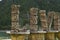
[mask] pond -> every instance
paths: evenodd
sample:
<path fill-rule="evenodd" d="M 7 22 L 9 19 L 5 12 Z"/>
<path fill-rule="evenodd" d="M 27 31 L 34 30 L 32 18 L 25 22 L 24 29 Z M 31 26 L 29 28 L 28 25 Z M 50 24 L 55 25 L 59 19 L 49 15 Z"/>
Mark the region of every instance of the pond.
<path fill-rule="evenodd" d="M 10 35 L 4 32 L 0 32 L 0 40 L 5 39 L 10 39 Z"/>

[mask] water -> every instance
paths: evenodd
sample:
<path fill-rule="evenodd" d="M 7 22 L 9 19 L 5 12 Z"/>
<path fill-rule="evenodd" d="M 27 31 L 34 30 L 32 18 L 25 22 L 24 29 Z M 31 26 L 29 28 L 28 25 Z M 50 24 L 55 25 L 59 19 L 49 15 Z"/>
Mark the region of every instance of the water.
<path fill-rule="evenodd" d="M 3 39 L 10 39 L 10 35 L 5 33 L 6 32 L 0 32 L 0 40 Z"/>

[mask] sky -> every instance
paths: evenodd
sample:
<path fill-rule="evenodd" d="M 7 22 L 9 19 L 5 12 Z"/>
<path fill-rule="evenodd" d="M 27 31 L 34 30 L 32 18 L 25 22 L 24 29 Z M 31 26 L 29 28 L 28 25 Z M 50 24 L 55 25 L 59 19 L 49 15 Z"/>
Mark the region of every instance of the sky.
<path fill-rule="evenodd" d="M 3 0 L 0 0 L 1 1 Z"/>

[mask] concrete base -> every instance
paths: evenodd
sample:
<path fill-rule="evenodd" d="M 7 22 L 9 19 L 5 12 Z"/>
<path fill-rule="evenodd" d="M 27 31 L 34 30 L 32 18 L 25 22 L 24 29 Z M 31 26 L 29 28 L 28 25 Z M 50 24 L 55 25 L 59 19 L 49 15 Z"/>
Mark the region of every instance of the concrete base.
<path fill-rule="evenodd" d="M 6 31 L 7 34 L 30 34 L 30 30 L 25 31 L 27 32 L 15 32 L 11 33 L 11 31 Z"/>
<path fill-rule="evenodd" d="M 39 33 L 46 33 L 46 31 L 35 31 L 30 33 L 36 33 L 34 34 Z"/>

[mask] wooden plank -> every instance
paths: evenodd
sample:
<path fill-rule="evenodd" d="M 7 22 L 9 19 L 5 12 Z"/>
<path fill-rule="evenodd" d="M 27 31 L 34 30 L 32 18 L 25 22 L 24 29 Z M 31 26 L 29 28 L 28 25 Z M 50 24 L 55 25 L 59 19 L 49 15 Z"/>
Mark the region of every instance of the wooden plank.
<path fill-rule="evenodd" d="M 25 35 L 23 34 L 12 34 L 11 37 L 12 40 L 25 40 Z"/>
<path fill-rule="evenodd" d="M 45 40 L 55 40 L 55 36 L 54 32 L 49 32 L 45 34 Z"/>
<path fill-rule="evenodd" d="M 23 35 L 19 34 L 17 40 L 25 40 L 25 35 L 21 34 Z"/>
<path fill-rule="evenodd" d="M 60 40 L 60 32 L 58 32 L 57 34 L 56 32 L 56 37 Z"/>
<path fill-rule="evenodd" d="M 44 40 L 45 38 L 45 37 L 44 33 L 41 33 L 37 36 L 39 36 L 38 40 Z"/>
<path fill-rule="evenodd" d="M 13 35 L 15 34 L 11 35 L 11 40 L 17 40 L 17 35 Z"/>
<path fill-rule="evenodd" d="M 30 40 L 44 40 L 44 34 L 42 33 L 31 33 L 30 38 Z"/>

